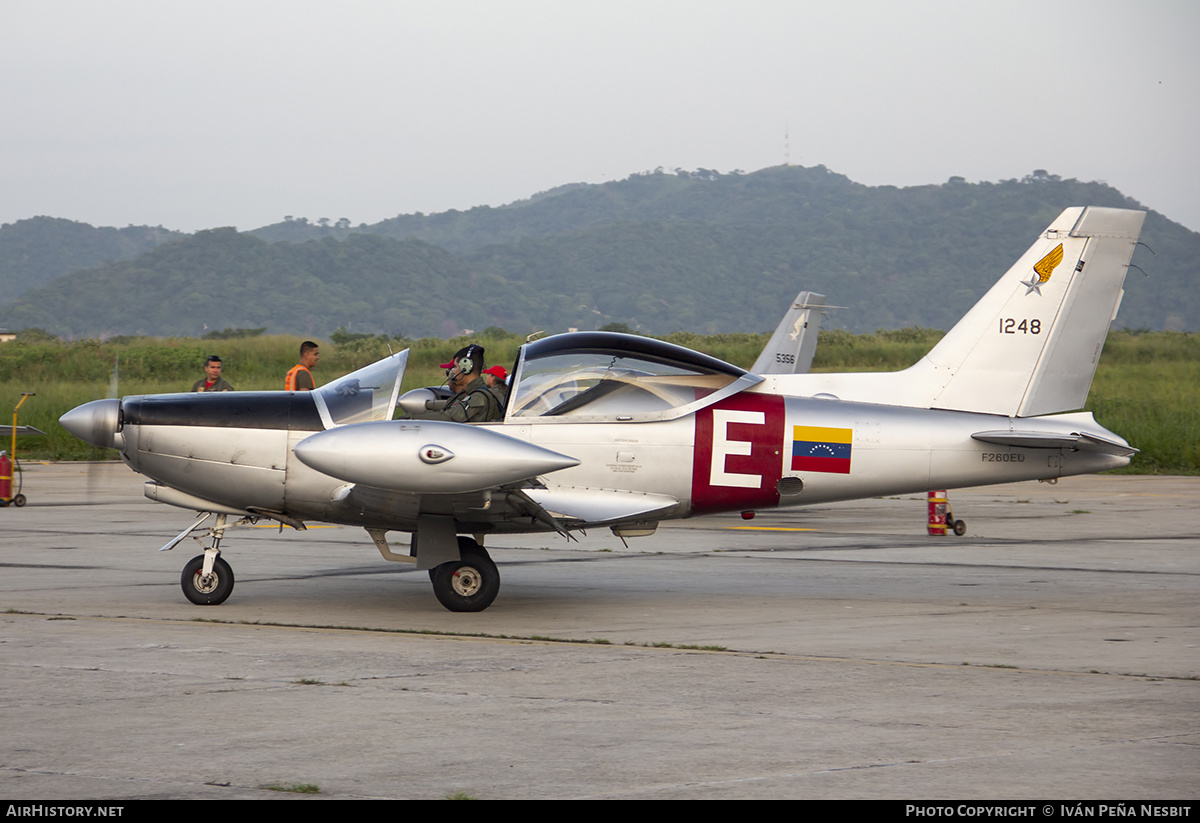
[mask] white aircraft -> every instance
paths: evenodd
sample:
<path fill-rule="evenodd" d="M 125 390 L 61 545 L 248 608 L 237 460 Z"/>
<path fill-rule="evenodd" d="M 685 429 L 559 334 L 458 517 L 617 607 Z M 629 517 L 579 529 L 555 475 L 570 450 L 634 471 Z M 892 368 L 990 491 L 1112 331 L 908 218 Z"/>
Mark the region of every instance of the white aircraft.
<path fill-rule="evenodd" d="M 228 598 L 235 579 L 219 548 L 226 529 L 266 518 L 301 529 L 308 520 L 363 526 L 384 558 L 429 570 L 437 598 L 452 611 L 480 611 L 492 603 L 500 587 L 499 573 L 481 542 L 494 534 L 609 528 L 620 538 L 653 534 L 659 521 L 716 512 L 757 510 L 1089 473 L 1126 465 L 1135 449 L 1080 410 L 1084 403 L 1144 217 L 1141 211 L 1091 207 L 1066 209 L 951 331 L 917 364 L 902 372 L 863 374 L 755 374 L 703 354 L 648 338 L 597 332 L 557 335 L 520 348 L 503 422 L 476 425 L 392 418 L 397 404 L 423 408 L 427 389 L 398 398 L 407 350 L 310 392 L 248 392 L 143 396 L 94 401 L 66 413 L 60 421 L 73 434 L 101 447 L 116 447 L 129 467 L 148 476 L 147 497 L 197 511 L 198 518 L 162 549 L 171 549 L 197 529 L 211 542 L 183 568 L 182 587 L 192 603 L 217 604 Z M 413 534 L 407 553 L 394 551 L 386 539 L 389 530 Z"/>

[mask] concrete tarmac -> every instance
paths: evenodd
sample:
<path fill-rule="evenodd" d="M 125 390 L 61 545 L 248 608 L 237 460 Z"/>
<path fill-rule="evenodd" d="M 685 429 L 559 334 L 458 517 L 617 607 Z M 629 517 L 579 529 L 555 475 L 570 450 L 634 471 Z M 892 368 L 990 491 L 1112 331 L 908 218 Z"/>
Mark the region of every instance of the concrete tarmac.
<path fill-rule="evenodd" d="M 1088 477 L 950 492 L 954 512 L 968 524 L 964 538 L 925 535 L 925 499 L 916 495 L 763 514 L 668 523 L 625 547 L 605 529 L 569 545 L 556 536 L 497 538 L 488 544 L 504 580 L 496 604 L 480 614 L 451 614 L 436 603 L 426 573 L 382 560 L 362 529 L 314 526 L 304 533 L 259 526 L 232 531 L 221 548 L 238 579 L 232 597 L 220 607 L 193 607 L 179 591 L 181 566 L 201 549 L 189 539 L 168 554 L 156 550 L 191 522 L 192 513 L 144 500 L 139 476 L 120 464 L 27 465 L 24 508 L 0 508 L 0 797 L 41 799 L 230 798 L 597 798 L 1196 799 L 1200 794 L 1200 625 L 1199 478 Z M 319 795 L 277 791 L 315 785 Z"/>

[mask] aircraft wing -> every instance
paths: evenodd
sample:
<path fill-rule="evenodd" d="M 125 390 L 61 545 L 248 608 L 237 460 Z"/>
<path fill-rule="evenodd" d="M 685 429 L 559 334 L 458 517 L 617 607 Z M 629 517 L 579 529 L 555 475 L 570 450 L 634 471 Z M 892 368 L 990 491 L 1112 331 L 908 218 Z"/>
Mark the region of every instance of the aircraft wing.
<path fill-rule="evenodd" d="M 561 519 L 576 520 L 591 524 L 603 524 L 637 518 L 642 518 L 674 508 L 680 502 L 670 495 L 654 494 L 565 486 L 527 489 L 523 492 L 554 517 Z"/>
<path fill-rule="evenodd" d="M 16 426 L 15 435 L 45 435 L 45 432 L 31 426 Z M 14 433 L 13 425 L 0 425 L 0 437 L 11 437 Z"/>

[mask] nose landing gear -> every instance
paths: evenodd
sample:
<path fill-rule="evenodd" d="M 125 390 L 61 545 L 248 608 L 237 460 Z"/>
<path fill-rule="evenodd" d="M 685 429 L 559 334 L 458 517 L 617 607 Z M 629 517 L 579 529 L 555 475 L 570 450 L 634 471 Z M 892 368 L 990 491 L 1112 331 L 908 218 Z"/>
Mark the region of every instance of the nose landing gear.
<path fill-rule="evenodd" d="M 231 568 L 227 562 L 218 556 L 213 557 L 211 568 L 207 573 L 204 569 L 207 558 L 207 552 L 191 559 L 184 567 L 181 578 L 181 584 L 184 595 L 195 605 L 218 605 L 228 598 L 234 588 L 234 576 Z"/>
<path fill-rule="evenodd" d="M 204 553 L 193 558 L 185 565 L 181 577 L 181 587 L 186 598 L 195 605 L 219 605 L 228 598 L 234 587 L 234 575 L 230 566 L 220 555 L 219 547 L 226 525 L 227 518 L 226 514 L 217 514 L 215 523 L 207 532 L 212 541 L 211 545 L 205 547 Z M 212 513 L 203 513 L 199 519 L 159 551 L 170 550 L 204 522 Z M 239 525 L 249 522 L 252 518 L 245 518 L 233 525 Z"/>

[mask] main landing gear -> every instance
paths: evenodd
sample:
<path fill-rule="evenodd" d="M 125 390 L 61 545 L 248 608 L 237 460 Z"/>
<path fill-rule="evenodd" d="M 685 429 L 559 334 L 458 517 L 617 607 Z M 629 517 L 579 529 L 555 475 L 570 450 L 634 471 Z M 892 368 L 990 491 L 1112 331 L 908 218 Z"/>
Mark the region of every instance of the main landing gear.
<path fill-rule="evenodd" d="M 433 585 L 435 596 L 444 607 L 453 612 L 477 612 L 486 609 L 496 598 L 500 585 L 500 576 L 497 568 L 485 549 L 470 537 L 458 536 L 460 560 L 443 563 L 428 571 Z"/>

